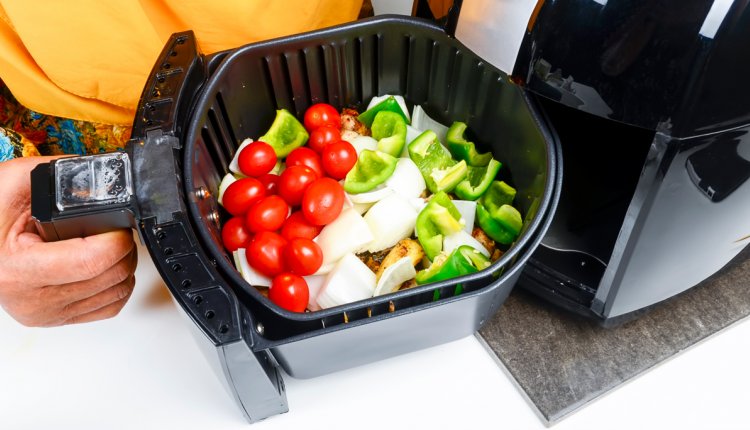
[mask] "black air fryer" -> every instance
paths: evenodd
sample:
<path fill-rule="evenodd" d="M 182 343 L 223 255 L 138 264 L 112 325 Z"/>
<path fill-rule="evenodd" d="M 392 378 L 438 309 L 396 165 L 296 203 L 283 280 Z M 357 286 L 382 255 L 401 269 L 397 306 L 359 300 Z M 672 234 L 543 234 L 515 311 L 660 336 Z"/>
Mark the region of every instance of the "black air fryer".
<path fill-rule="evenodd" d="M 100 232 L 115 227 L 135 226 L 177 303 L 192 320 L 197 341 L 250 422 L 289 410 L 280 368 L 295 377 L 307 378 L 374 361 L 471 335 L 490 318 L 505 300 L 549 226 L 559 194 L 561 175 L 558 144 L 536 104 L 508 76 L 483 60 L 431 21 L 408 17 L 388 16 L 250 45 L 206 57 L 198 53 L 192 32 L 174 34 L 164 48 L 144 89 L 130 141 L 124 152 L 64 159 L 37 167 L 32 174 L 32 212 L 44 237 L 51 240 Z M 420 104 L 430 116 L 448 125 L 454 120 L 466 121 L 482 151 L 490 150 L 505 164 L 500 176 L 518 189 L 516 204 L 525 219 L 520 237 L 500 259 L 479 273 L 315 312 L 293 313 L 277 307 L 242 279 L 220 242 L 220 221 L 229 218 L 213 197 L 241 140 L 262 135 L 272 122 L 277 108 L 285 108 L 300 117 L 308 106 L 318 102 L 362 109 L 374 95 L 402 94 L 409 105 Z"/>
<path fill-rule="evenodd" d="M 564 172 L 560 202 L 548 233 L 528 263 L 519 285 L 548 301 L 609 326 L 628 320 L 649 307 L 694 286 L 722 268 L 750 242 L 750 85 L 745 81 L 750 65 L 750 8 L 745 0 L 556 0 L 525 2 L 498 0 L 465 0 L 457 18 L 456 37 L 477 53 L 511 75 L 512 80 L 532 93 L 561 139 Z M 435 13 L 437 2 L 422 2 Z"/>

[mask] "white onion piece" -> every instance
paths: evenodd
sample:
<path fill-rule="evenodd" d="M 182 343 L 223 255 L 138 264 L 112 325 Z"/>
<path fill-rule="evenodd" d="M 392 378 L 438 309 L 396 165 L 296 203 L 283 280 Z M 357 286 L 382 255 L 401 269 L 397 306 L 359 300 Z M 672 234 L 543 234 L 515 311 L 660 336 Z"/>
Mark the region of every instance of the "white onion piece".
<path fill-rule="evenodd" d="M 452 202 L 460 213 L 462 218 L 465 222 L 463 230 L 470 234 L 473 232 L 475 218 L 477 201 L 459 200 L 453 200 Z"/>
<path fill-rule="evenodd" d="M 271 279 L 255 270 L 249 263 L 247 259 L 246 248 L 240 248 L 236 251 L 238 255 L 236 258 L 240 262 L 238 268 L 243 277 L 250 285 L 258 287 L 269 287 L 271 284 Z"/>
<path fill-rule="evenodd" d="M 412 263 L 411 258 L 407 256 L 398 260 L 386 268 L 383 272 L 377 284 L 373 295 L 377 296 L 390 293 L 396 291 L 402 283 L 414 278 L 416 275 L 416 271 Z"/>
<path fill-rule="evenodd" d="M 470 234 L 463 230 L 458 231 L 458 232 L 445 236 L 443 242 L 443 252 L 449 254 L 458 247 L 464 245 L 468 245 L 480 252 L 485 256 L 489 258 L 491 253 L 477 240 Z"/>
<path fill-rule="evenodd" d="M 407 119 L 407 122 L 411 122 L 411 117 L 403 96 L 397 95 L 393 95 L 394 98 Z M 384 95 L 382 96 L 376 96 L 372 98 L 366 109 L 367 111 L 392 95 Z"/>
<path fill-rule="evenodd" d="M 223 197 L 224 193 L 229 186 L 237 180 L 235 176 L 229 173 L 224 176 L 219 186 L 217 202 L 223 206 Z"/>
<path fill-rule="evenodd" d="M 351 201 L 356 204 L 361 203 L 373 203 L 378 201 L 392 194 L 393 190 L 383 185 L 381 185 L 370 191 L 362 193 L 348 195 Z"/>
<path fill-rule="evenodd" d="M 348 141 L 346 142 L 352 143 L 352 141 L 361 136 L 360 134 L 352 130 L 343 130 L 341 133 L 341 140 Z"/>
<path fill-rule="evenodd" d="M 376 276 L 363 262 L 352 253 L 349 253 L 343 256 L 326 278 L 324 283 L 317 297 L 317 304 L 323 309 L 344 304 L 366 299 L 372 297 L 376 284 Z"/>
<path fill-rule="evenodd" d="M 430 118 L 423 109 L 419 105 L 415 105 L 413 111 L 413 120 L 411 123 L 412 127 L 418 130 L 431 130 L 435 132 L 440 142 L 445 144 L 448 127 Z"/>
<path fill-rule="evenodd" d="M 321 232 L 314 240 L 320 246 L 323 253 L 323 262 L 321 267 L 316 274 L 321 274 L 326 273 L 326 268 L 330 271 L 332 263 L 336 262 L 348 253 L 353 253 L 366 248 L 373 239 L 373 235 L 363 217 L 352 208 L 348 208 L 343 210 L 335 220 L 324 227 Z"/>
<path fill-rule="evenodd" d="M 409 203 L 414 207 L 417 212 L 421 212 L 427 204 L 427 202 L 424 198 L 418 197 L 416 198 L 409 199 Z"/>
<path fill-rule="evenodd" d="M 307 284 L 309 292 L 308 307 L 311 311 L 315 311 L 321 309 L 318 305 L 316 300 L 319 293 L 325 283 L 326 275 L 310 275 L 308 276 L 303 276 Z"/>
<path fill-rule="evenodd" d="M 229 165 L 229 170 L 235 173 L 240 174 L 244 176 L 241 171 L 238 164 L 238 159 L 239 155 L 243 148 L 244 148 L 248 145 L 254 141 L 250 138 L 247 138 L 242 141 Z"/>
<path fill-rule="evenodd" d="M 367 248 L 368 252 L 377 252 L 395 245 L 401 240 L 410 236 L 415 228 L 418 213 L 407 199 L 397 194 L 393 194 L 375 204 L 366 214 L 364 218 L 374 238 Z"/>
<path fill-rule="evenodd" d="M 353 209 L 358 213 L 361 215 L 365 214 L 374 204 L 375 203 L 357 203 L 352 205 Z"/>
<path fill-rule="evenodd" d="M 377 150 L 377 145 L 378 141 L 370 136 L 359 136 L 350 141 L 350 142 L 356 151 L 358 157 L 363 150 L 369 150 L 373 151 Z"/>
<path fill-rule="evenodd" d="M 425 191 L 426 187 L 425 181 L 417 165 L 410 158 L 399 158 L 395 169 L 391 177 L 387 179 L 385 183 L 386 187 L 390 188 L 397 194 L 408 199 L 417 198 Z"/>

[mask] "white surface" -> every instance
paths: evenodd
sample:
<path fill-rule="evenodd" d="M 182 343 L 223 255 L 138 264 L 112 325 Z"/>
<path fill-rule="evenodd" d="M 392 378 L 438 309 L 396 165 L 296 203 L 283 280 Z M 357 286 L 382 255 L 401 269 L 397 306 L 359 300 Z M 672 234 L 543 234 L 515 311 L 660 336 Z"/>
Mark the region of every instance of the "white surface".
<path fill-rule="evenodd" d="M 142 248 L 136 292 L 120 316 L 103 322 L 52 329 L 25 329 L 0 312 L 0 429 L 247 429 L 244 418 L 203 358 L 146 253 Z M 455 342 L 354 369 L 309 380 L 286 379 L 290 412 L 254 425 L 254 429 L 303 429 L 334 428 L 372 429 L 397 428 L 470 428 L 541 429 L 546 428 L 507 376 L 473 336 Z M 715 429 L 748 428 L 745 411 L 749 402 L 750 370 L 746 369 L 750 354 L 750 324 L 743 322 L 678 356 L 555 425 L 554 429 L 710 428 Z"/>

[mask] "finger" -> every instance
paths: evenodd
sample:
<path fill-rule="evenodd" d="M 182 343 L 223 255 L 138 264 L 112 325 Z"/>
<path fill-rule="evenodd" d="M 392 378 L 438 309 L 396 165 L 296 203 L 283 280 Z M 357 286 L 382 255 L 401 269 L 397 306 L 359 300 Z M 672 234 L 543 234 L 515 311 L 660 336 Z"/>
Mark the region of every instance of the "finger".
<path fill-rule="evenodd" d="M 61 323 L 60 325 L 78 324 L 102 320 L 111 318 L 119 314 L 119 313 L 127 302 L 127 298 L 126 298 L 103 307 L 91 312 L 73 317 Z"/>
<path fill-rule="evenodd" d="M 132 238 L 132 233 L 129 229 L 104 233 L 85 237 L 46 243 L 42 242 L 32 243 L 23 250 L 17 261 L 25 262 L 15 267 L 17 277 L 22 278 L 33 279 L 38 286 L 45 285 L 57 285 L 81 281 L 93 278 L 103 273 L 136 248 Z"/>
<path fill-rule="evenodd" d="M 134 249 L 127 255 L 113 266 L 99 275 L 91 279 L 60 285 L 52 285 L 44 287 L 42 293 L 50 302 L 64 306 L 96 295 L 115 285 L 119 284 L 134 274 L 137 260 L 137 251 Z"/>
<path fill-rule="evenodd" d="M 72 303 L 65 307 L 62 312 L 58 321 L 62 324 L 66 324 L 80 322 L 79 320 L 82 316 L 93 313 L 101 309 L 109 306 L 115 303 L 121 303 L 123 306 L 132 293 L 135 283 L 135 277 L 131 276 L 119 284 L 115 285 L 104 291 L 91 297 Z"/>

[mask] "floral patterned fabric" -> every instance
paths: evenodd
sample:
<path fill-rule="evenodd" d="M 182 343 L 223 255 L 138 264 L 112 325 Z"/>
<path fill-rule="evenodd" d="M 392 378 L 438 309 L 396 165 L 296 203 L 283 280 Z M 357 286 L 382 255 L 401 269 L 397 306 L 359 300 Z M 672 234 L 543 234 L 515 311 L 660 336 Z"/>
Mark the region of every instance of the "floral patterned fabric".
<path fill-rule="evenodd" d="M 27 156 L 44 155 L 74 154 L 83 155 L 114 151 L 123 148 L 130 136 L 131 128 L 127 127 L 93 123 L 43 115 L 26 108 L 16 101 L 6 86 L 0 80 L 0 162 L 14 158 Z"/>

